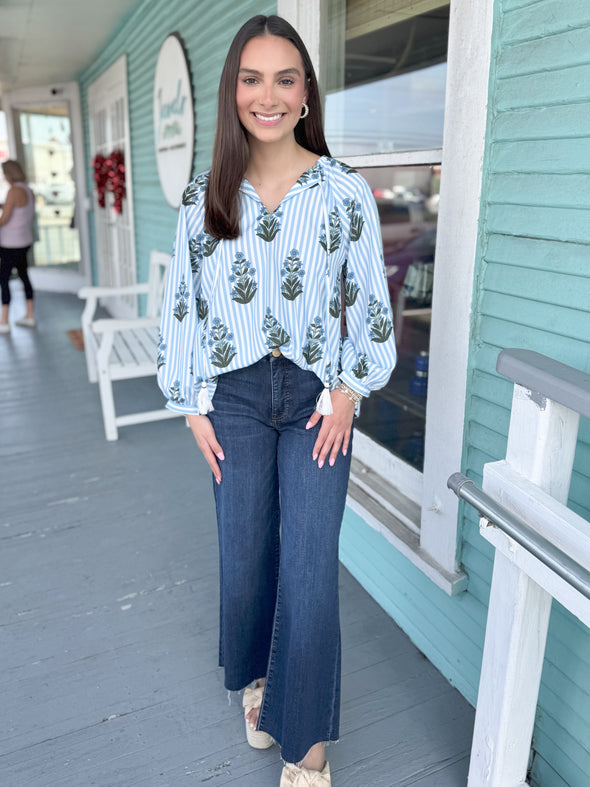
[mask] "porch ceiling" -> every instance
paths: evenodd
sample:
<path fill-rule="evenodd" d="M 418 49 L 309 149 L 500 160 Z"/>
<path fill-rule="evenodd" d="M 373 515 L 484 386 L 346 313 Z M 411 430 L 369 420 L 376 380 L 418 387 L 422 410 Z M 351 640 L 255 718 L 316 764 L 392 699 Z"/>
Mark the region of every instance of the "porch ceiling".
<path fill-rule="evenodd" d="M 91 62 L 107 42 L 111 34 L 139 0 L 33 0 L 0 0 L 0 105 L 3 93 L 10 90 L 73 80 L 78 72 Z"/>

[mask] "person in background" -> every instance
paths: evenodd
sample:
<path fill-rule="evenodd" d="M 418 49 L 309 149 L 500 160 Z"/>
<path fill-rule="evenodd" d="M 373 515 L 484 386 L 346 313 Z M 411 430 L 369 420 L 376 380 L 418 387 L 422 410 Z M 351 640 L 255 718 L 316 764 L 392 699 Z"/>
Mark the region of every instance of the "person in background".
<path fill-rule="evenodd" d="M 34 294 L 27 270 L 27 253 L 33 242 L 33 223 L 35 211 L 35 200 L 33 192 L 27 185 L 24 172 L 20 164 L 14 160 L 7 160 L 1 164 L 4 176 L 10 185 L 0 216 L 0 277 L 1 299 L 0 333 L 10 333 L 9 308 L 11 300 L 9 281 L 13 269 L 15 269 L 24 286 L 26 300 L 26 315 L 15 322 L 18 326 L 35 327 L 34 302 Z"/>
<path fill-rule="evenodd" d="M 338 543 L 348 484 L 353 420 L 359 401 L 388 382 L 396 357 L 378 216 L 367 182 L 351 168 L 331 158 L 322 130 L 320 94 L 309 55 L 297 32 L 279 16 L 255 16 L 243 25 L 232 42 L 220 80 L 217 129 L 212 167 L 189 184 L 183 196 L 173 257 L 163 304 L 158 360 L 159 384 L 173 410 L 186 414 L 195 439 L 213 473 L 220 551 L 220 660 L 227 690 L 243 690 L 247 741 L 256 749 L 279 743 L 284 762 L 280 787 L 326 787 L 332 783 L 324 743 L 339 739 L 340 685 L 340 634 L 338 604 Z M 342 310 L 346 304 L 347 335 L 342 335 Z"/>

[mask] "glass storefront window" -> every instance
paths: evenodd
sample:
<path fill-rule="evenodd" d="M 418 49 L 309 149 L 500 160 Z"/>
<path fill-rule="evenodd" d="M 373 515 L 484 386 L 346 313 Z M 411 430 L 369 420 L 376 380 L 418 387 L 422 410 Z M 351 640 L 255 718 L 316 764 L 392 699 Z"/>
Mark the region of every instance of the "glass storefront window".
<path fill-rule="evenodd" d="M 419 470 L 423 470 L 425 420 L 432 300 L 432 292 L 440 181 L 440 166 L 366 168 L 360 170 L 369 183 L 377 202 L 383 238 L 385 269 L 393 312 L 398 355 L 398 363 L 387 386 L 382 390 L 373 392 L 368 400 L 363 403 L 357 425 L 359 429 Z"/>
<path fill-rule="evenodd" d="M 15 110 L 18 122 L 18 131 L 23 161 L 29 184 L 35 195 L 38 238 L 34 245 L 34 263 L 38 266 L 55 266 L 77 270 L 80 262 L 80 246 L 75 213 L 75 187 L 73 176 L 74 167 L 69 106 L 65 104 Z"/>
<path fill-rule="evenodd" d="M 328 0 L 325 124 L 327 139 L 332 155 L 339 157 L 375 153 L 442 148 L 449 13 L 449 3 L 434 0 Z"/>

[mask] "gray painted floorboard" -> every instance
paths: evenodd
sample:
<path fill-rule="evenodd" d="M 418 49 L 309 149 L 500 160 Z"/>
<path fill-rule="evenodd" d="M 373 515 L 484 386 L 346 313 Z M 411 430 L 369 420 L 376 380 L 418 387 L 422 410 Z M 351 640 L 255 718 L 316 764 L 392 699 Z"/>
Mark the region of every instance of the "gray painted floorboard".
<path fill-rule="evenodd" d="M 282 766 L 277 748 L 257 753 L 246 745 L 239 695 L 228 703 L 217 658 L 217 549 L 210 476 L 182 419 L 122 428 L 118 443 L 105 442 L 97 388 L 87 382 L 83 353 L 74 348 L 65 332 L 79 326 L 82 304 L 74 296 L 39 293 L 37 330 L 13 327 L 12 336 L 0 336 L 0 540 L 0 651 L 1 657 L 0 786 L 5 787 L 130 787 L 173 787 L 193 784 L 277 787 Z M 341 742 L 328 748 L 335 787 L 455 787 L 466 783 L 474 711 L 345 570 L 341 570 L 343 665 Z M 153 380 L 119 382 L 115 389 L 119 413 L 162 402 Z M 18 315 L 23 304 L 17 295 L 12 313 Z"/>

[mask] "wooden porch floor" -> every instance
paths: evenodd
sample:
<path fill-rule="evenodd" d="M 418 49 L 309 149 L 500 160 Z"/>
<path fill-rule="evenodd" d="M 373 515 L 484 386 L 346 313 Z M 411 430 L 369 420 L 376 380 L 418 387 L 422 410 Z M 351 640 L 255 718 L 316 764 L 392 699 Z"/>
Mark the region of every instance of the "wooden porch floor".
<path fill-rule="evenodd" d="M 117 444 L 105 442 L 97 388 L 87 382 L 83 353 L 73 347 L 66 330 L 79 327 L 82 304 L 74 296 L 38 293 L 38 329 L 13 328 L 11 336 L 0 336 L 0 658 L 1 664 L 0 783 L 3 787 L 170 786 L 197 784 L 277 787 L 282 765 L 277 747 L 258 753 L 246 745 L 239 695 L 229 705 L 217 664 L 217 550 L 210 476 L 182 419 L 125 427 Z M 386 787 L 390 786 L 451 787 L 465 785 L 474 714 L 467 702 L 455 691 L 345 569 L 341 571 L 343 666 L 341 742 L 328 748 L 335 787 Z M 148 404 L 162 400 L 153 380 L 121 382 L 115 390 L 120 411 L 139 397 Z M 12 311 L 18 317 L 23 307 L 17 291 Z"/>

